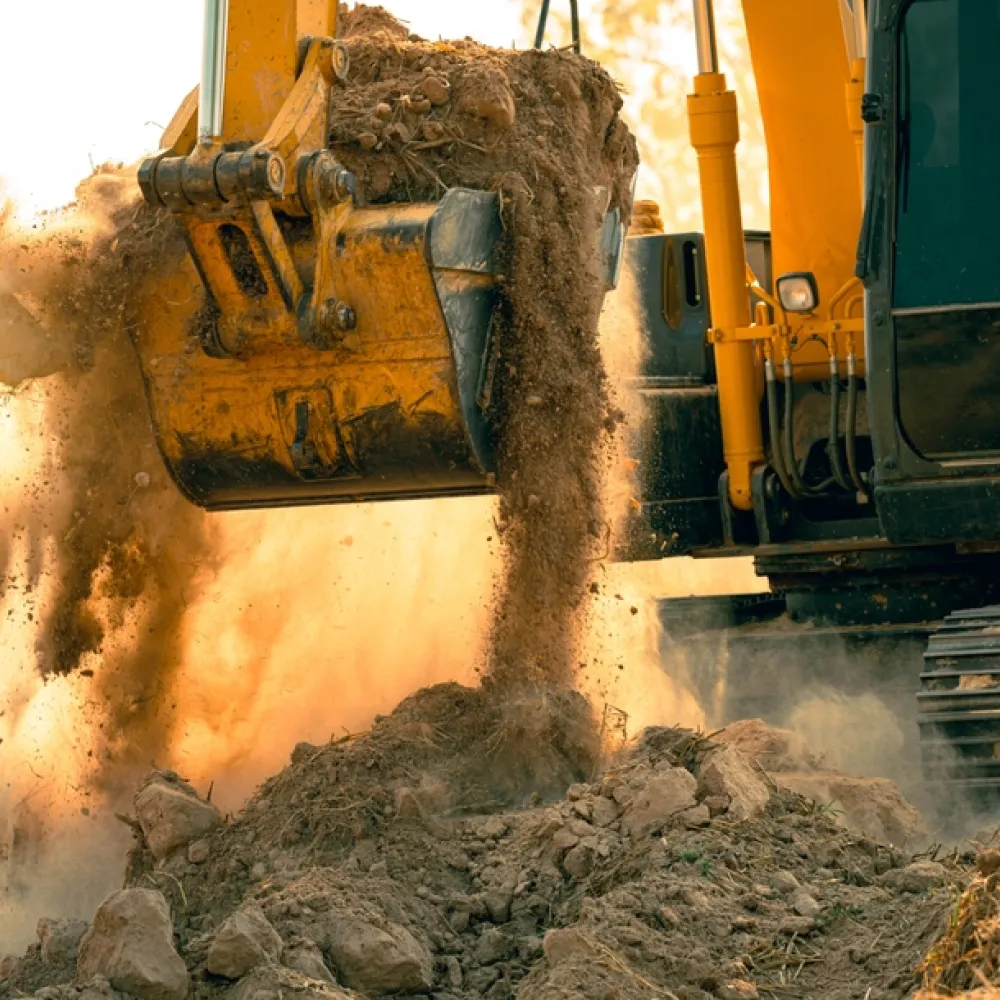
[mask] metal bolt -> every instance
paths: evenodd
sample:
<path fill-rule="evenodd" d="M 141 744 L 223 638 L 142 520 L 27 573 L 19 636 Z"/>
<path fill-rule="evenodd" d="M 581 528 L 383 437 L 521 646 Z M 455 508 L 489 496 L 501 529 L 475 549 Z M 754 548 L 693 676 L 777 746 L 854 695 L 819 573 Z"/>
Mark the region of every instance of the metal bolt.
<path fill-rule="evenodd" d="M 334 189 L 336 197 L 340 201 L 346 201 L 354 198 L 356 191 L 356 179 L 353 173 L 345 169 L 339 169 L 336 173 L 334 181 Z"/>
<path fill-rule="evenodd" d="M 886 319 L 885 313 L 881 310 L 876 310 L 873 315 L 873 321 L 876 326 L 880 327 L 885 325 Z"/>
<path fill-rule="evenodd" d="M 883 459 L 883 465 L 885 469 L 889 470 L 893 470 L 897 467 L 897 463 L 895 457 L 890 456 Z"/>
<path fill-rule="evenodd" d="M 338 301 L 335 308 L 337 327 L 343 331 L 347 331 L 355 329 L 357 322 L 356 312 L 351 306 L 342 301 Z"/>
<path fill-rule="evenodd" d="M 329 298 L 320 305 L 317 311 L 316 321 L 318 329 L 324 333 L 343 332 L 353 330 L 356 326 L 357 320 L 355 310 L 348 304 L 338 299 Z"/>

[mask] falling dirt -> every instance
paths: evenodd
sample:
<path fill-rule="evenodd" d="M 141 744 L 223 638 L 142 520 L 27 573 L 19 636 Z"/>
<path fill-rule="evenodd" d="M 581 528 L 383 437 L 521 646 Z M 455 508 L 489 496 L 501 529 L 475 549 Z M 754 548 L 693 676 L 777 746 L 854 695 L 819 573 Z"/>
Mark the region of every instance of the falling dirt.
<path fill-rule="evenodd" d="M 331 147 L 357 178 L 361 197 L 371 202 L 437 199 L 447 187 L 461 186 L 500 192 L 507 243 L 495 386 L 501 524 L 506 555 L 490 649 L 489 678 L 496 684 L 571 683 L 577 667 L 580 618 L 594 562 L 607 547 L 610 528 L 601 502 L 600 463 L 620 416 L 610 404 L 597 336 L 605 283 L 598 271 L 598 234 L 606 210 L 619 210 L 627 225 L 637 155 L 633 137 L 620 118 L 621 101 L 614 83 L 597 64 L 567 51 L 495 51 L 472 42 L 432 43 L 376 35 L 355 37 L 353 22 L 346 24 L 352 69 L 346 86 L 334 90 Z"/>
<path fill-rule="evenodd" d="M 43 511 L 33 526 L 33 544 L 39 552 L 49 545 L 55 554 L 51 595 L 42 612 L 37 663 L 42 677 L 92 671 L 98 656 L 107 668 L 100 673 L 100 695 L 105 703 L 102 753 L 119 764 L 137 760 L 143 767 L 169 744 L 171 679 L 179 661 L 180 618 L 210 547 L 205 518 L 180 497 L 163 468 L 155 448 L 141 380 L 128 337 L 130 292 L 139 276 L 152 265 L 170 231 L 138 205 L 130 176 L 110 169 L 96 173 L 81 185 L 75 206 L 46 218 L 31 234 L 11 233 L 5 241 L 0 283 L 10 289 L 5 311 L 9 334 L 0 350 L 4 377 L 16 386 L 53 373 L 58 380 L 48 412 L 49 433 L 61 443 L 42 480 L 29 484 Z"/>

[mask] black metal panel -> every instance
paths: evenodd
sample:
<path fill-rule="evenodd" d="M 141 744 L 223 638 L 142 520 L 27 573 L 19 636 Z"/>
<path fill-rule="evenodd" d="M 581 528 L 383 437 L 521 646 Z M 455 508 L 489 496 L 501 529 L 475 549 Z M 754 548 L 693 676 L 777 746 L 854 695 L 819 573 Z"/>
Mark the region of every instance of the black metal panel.
<path fill-rule="evenodd" d="M 638 292 L 642 323 L 649 350 L 643 373 L 647 378 L 687 377 L 709 382 L 714 378 L 713 359 L 705 334 L 709 324 L 709 307 L 704 262 L 704 242 L 700 233 L 681 234 L 637 236 L 626 240 L 626 262 L 634 275 Z"/>
<path fill-rule="evenodd" d="M 674 388 L 641 387 L 637 392 L 646 414 L 645 435 L 640 452 L 643 457 L 638 472 L 639 511 L 632 511 L 628 528 L 627 557 L 631 559 L 656 558 L 722 543 L 722 529 L 718 490 L 718 481 L 724 467 L 717 393 L 714 386 Z"/>
<path fill-rule="evenodd" d="M 1000 538 L 1000 476 L 985 475 L 980 478 L 926 480 L 905 484 L 882 485 L 876 489 L 876 503 L 883 532 L 892 544 L 914 544 L 924 542 L 976 541 Z"/>

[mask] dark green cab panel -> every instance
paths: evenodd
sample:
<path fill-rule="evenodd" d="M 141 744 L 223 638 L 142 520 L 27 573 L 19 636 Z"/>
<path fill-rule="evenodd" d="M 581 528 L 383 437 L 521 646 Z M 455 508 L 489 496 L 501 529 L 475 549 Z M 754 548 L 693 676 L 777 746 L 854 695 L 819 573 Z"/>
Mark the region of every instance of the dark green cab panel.
<path fill-rule="evenodd" d="M 867 385 L 875 459 L 875 497 L 882 531 L 891 543 L 1000 538 L 1000 513 L 989 513 L 1000 465 L 1000 98 L 1000 0 L 877 0 L 871 6 L 867 104 L 880 112 L 870 117 L 866 138 L 866 229 L 859 248 L 859 271 L 867 283 Z"/>

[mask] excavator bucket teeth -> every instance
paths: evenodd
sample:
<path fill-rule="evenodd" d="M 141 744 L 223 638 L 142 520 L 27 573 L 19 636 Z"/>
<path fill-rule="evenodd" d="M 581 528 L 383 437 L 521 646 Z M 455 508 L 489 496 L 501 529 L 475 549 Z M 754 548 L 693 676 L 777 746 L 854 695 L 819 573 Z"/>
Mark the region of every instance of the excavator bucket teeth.
<path fill-rule="evenodd" d="M 276 280 L 262 240 L 238 218 L 206 214 L 186 229 L 189 244 L 212 238 L 225 245 L 233 273 L 222 279 L 199 273 L 190 255 L 179 252 L 171 265 L 157 271 L 145 293 L 135 336 L 161 452 L 180 489 L 196 504 L 213 510 L 483 493 L 492 490 L 494 469 L 490 406 L 495 355 L 492 341 L 501 222 L 496 194 L 454 188 L 438 203 L 352 209 L 331 239 L 329 281 L 333 290 L 316 337 L 317 323 L 303 323 Z M 307 301 L 319 247 L 309 221 L 283 220 L 283 232 Z M 237 311 L 205 289 L 227 287 L 250 305 Z"/>

